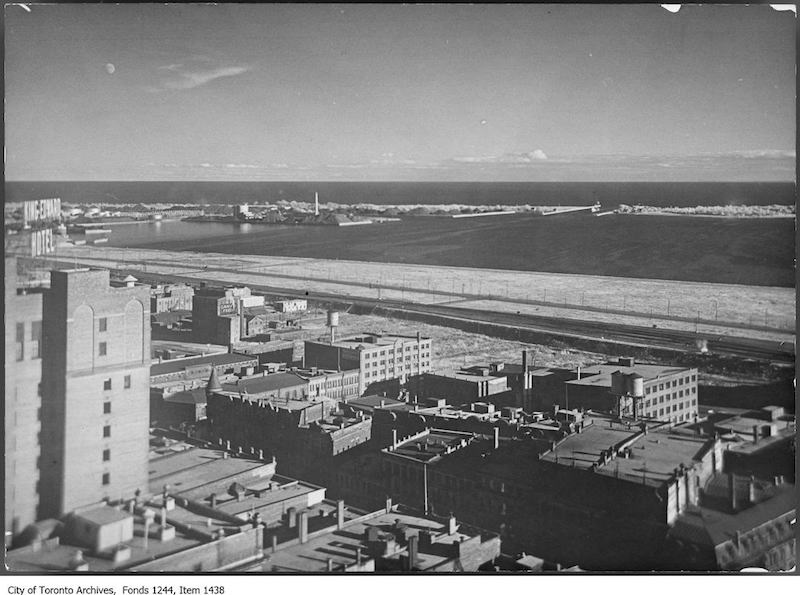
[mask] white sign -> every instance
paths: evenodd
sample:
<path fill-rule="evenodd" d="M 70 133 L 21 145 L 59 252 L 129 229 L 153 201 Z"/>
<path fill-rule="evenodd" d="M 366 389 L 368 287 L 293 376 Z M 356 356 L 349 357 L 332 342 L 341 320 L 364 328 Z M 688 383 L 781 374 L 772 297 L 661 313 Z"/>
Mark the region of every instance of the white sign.
<path fill-rule="evenodd" d="M 23 206 L 24 224 L 28 225 L 33 222 L 52 221 L 60 219 L 61 215 L 61 198 L 49 198 L 30 201 L 26 201 Z"/>
<path fill-rule="evenodd" d="M 31 246 L 31 256 L 36 257 L 54 252 L 55 249 L 54 238 L 52 229 L 43 229 L 31 232 L 30 240 Z"/>

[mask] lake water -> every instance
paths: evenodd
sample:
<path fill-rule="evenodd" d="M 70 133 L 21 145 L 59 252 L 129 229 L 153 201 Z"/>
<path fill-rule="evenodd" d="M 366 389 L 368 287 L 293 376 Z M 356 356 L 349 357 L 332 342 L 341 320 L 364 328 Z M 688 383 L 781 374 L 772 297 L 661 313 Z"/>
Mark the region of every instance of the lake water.
<path fill-rule="evenodd" d="M 114 226 L 109 244 L 119 246 L 245 254 L 255 254 L 521 270 L 775 286 L 794 286 L 794 219 L 720 219 L 668 216 L 611 216 L 570 215 L 547 217 L 511 215 L 468 219 L 410 218 L 400 222 L 349 227 L 165 222 Z"/>
<path fill-rule="evenodd" d="M 528 214 L 465 219 L 409 218 L 402 222 L 351 227 L 246 225 L 170 222 L 114 226 L 110 245 L 245 254 L 257 254 L 523 270 L 793 287 L 794 283 L 794 219 L 721 219 L 667 216 L 611 216 L 570 215 L 538 218 Z M 11 182 L 6 183 L 6 201 L 59 196 L 66 202 L 148 203 L 157 202 L 204 204 L 289 200 L 310 201 L 318 190 L 321 202 L 391 204 L 478 204 L 587 205 L 599 201 L 608 209 L 621 203 L 663 206 L 795 204 L 795 185 L 784 183 L 431 183 L 189 182 Z"/>

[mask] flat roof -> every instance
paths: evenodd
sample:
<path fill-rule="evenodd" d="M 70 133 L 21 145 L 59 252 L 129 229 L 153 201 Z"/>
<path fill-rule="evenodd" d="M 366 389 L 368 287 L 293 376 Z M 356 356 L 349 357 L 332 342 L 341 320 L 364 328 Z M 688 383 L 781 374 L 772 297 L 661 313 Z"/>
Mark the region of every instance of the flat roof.
<path fill-rule="evenodd" d="M 597 364 L 581 368 L 581 373 L 596 375 L 610 375 L 617 371 L 624 373 L 636 373 L 642 376 L 645 381 L 651 381 L 661 377 L 670 376 L 679 373 L 689 372 L 692 368 L 635 363 L 631 366 L 627 366 L 612 362 Z M 567 381 L 570 383 L 583 384 L 590 379 L 581 377 L 581 380 L 577 380 Z"/>
<path fill-rule="evenodd" d="M 569 435 L 553 450 L 543 455 L 542 460 L 565 466 L 588 469 L 598 462 L 595 472 L 616 477 L 623 480 L 657 487 L 670 478 L 673 472 L 680 464 L 691 465 L 695 456 L 704 448 L 708 440 L 669 432 L 665 424 L 648 424 L 649 430 L 646 435 L 642 435 L 639 427 L 599 416 L 586 416 L 592 423 L 585 425 L 581 432 Z M 604 465 L 599 464 L 603 451 L 637 435 L 641 436 L 630 446 L 631 458 L 618 457 Z"/>
<path fill-rule="evenodd" d="M 270 479 L 241 484 L 250 492 L 240 500 L 226 492 L 217 494 L 216 509 L 229 514 L 236 516 L 250 512 L 256 512 L 260 509 L 272 506 L 297 497 L 318 493 L 320 499 L 324 498 L 325 488 L 320 486 L 281 476 L 274 476 Z M 258 491 L 258 496 L 253 493 Z"/>
<path fill-rule="evenodd" d="M 507 382 L 506 376 L 495 376 L 488 373 L 484 374 L 467 370 L 454 370 L 456 371 L 444 372 L 436 372 L 438 373 L 426 372 L 426 376 L 451 378 L 467 382 L 481 382 L 486 381 L 496 383 L 503 383 Z"/>
<path fill-rule="evenodd" d="M 357 560 L 357 551 L 361 550 L 364 561 L 369 557 L 365 535 L 368 528 L 374 527 L 385 533 L 392 533 L 398 525 L 405 525 L 409 535 L 418 535 L 423 531 L 429 531 L 432 535 L 432 546 L 428 547 L 419 543 L 417 565 L 422 570 L 430 570 L 451 559 L 449 546 L 455 541 L 460 541 L 476 537 L 482 540 L 496 536 L 488 532 L 483 533 L 476 529 L 458 523 L 456 532 L 449 534 L 445 524 L 437 520 L 410 512 L 395 510 L 375 516 L 369 515 L 347 522 L 342 530 L 336 530 L 317 536 L 313 536 L 304 544 L 295 543 L 287 547 L 279 547 L 275 553 L 268 553 L 268 559 L 261 565 L 264 571 L 303 572 L 326 572 L 329 559 L 332 563 L 335 569 L 355 564 Z M 402 546 L 396 556 L 407 551 L 406 547 Z"/>
<path fill-rule="evenodd" d="M 248 394 L 257 394 L 290 387 L 297 387 L 306 385 L 308 381 L 291 372 L 282 372 L 268 373 L 267 375 L 255 377 L 246 377 L 235 383 L 223 383 L 223 389 L 232 392 L 247 391 Z"/>
<path fill-rule="evenodd" d="M 223 451 L 201 448 L 192 448 L 185 451 L 156 458 L 149 461 L 149 491 L 154 494 L 161 492 L 165 484 L 169 486 L 169 494 L 185 494 L 214 482 L 228 479 L 232 482 L 242 475 L 266 476 L 275 471 L 272 463 L 250 458 L 236 457 L 223 458 Z"/>
<path fill-rule="evenodd" d="M 151 377 L 156 376 L 184 371 L 186 368 L 208 365 L 216 366 L 234 364 L 244 364 L 250 362 L 258 362 L 257 358 L 252 356 L 233 353 L 221 353 L 201 357 L 185 358 L 164 361 L 160 363 L 151 365 L 150 372 Z"/>
<path fill-rule="evenodd" d="M 391 334 L 377 335 L 365 333 L 340 338 L 333 343 L 333 346 L 352 349 L 359 348 L 369 348 L 392 345 L 398 342 L 416 342 L 418 338 L 414 335 L 399 335 Z M 429 340 L 430 337 L 420 336 L 420 340 Z M 331 345 L 328 343 L 322 343 L 325 345 Z M 317 341 L 308 341 L 312 343 Z"/>
<path fill-rule="evenodd" d="M 473 433 L 461 432 L 431 428 L 413 437 L 400 441 L 396 447 L 384 449 L 390 455 L 406 457 L 425 463 L 431 462 L 452 451 L 467 445 L 473 440 Z"/>
<path fill-rule="evenodd" d="M 105 525 L 117 522 L 131 518 L 131 514 L 106 505 L 101 505 L 96 507 L 74 512 L 75 516 L 97 525 Z"/>

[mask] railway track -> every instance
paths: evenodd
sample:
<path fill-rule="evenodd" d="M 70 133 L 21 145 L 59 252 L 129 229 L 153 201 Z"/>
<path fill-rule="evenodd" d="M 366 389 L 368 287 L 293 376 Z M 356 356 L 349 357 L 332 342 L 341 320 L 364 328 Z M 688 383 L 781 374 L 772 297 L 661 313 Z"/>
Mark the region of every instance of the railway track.
<path fill-rule="evenodd" d="M 344 307 L 354 305 L 367 309 L 435 315 L 446 318 L 487 323 L 513 328 L 543 332 L 556 336 L 586 338 L 641 347 L 659 348 L 679 352 L 698 353 L 704 347 L 713 354 L 785 365 L 793 365 L 795 361 L 795 346 L 793 342 L 781 342 L 678 330 L 569 319 L 563 319 L 527 314 L 518 314 L 479 309 L 459 308 L 445 305 L 425 304 L 399 300 L 380 300 L 319 291 L 313 292 L 261 284 L 247 283 L 256 292 L 289 297 L 299 297 L 328 304 L 337 304 Z M 198 287 L 202 282 L 209 287 L 222 287 L 229 285 L 230 281 L 216 281 L 185 275 L 145 273 L 137 269 L 117 269 L 117 274 L 123 277 L 131 272 L 143 280 L 182 282 Z"/>

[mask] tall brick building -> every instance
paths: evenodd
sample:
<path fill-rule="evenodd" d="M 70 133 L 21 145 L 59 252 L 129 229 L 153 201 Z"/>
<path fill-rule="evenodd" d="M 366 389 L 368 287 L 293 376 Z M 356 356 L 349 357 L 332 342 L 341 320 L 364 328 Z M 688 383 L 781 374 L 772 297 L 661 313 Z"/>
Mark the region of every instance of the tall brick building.
<path fill-rule="evenodd" d="M 111 497 L 130 496 L 137 489 L 146 490 L 148 476 L 149 372 L 150 364 L 149 287 L 138 285 L 129 277 L 123 287 L 112 287 L 108 270 L 72 269 L 51 272 L 51 287 L 43 298 L 42 393 L 42 429 L 40 479 L 40 517 L 57 517 L 78 507 Z"/>
<path fill-rule="evenodd" d="M 17 264 L 14 258 L 5 258 L 5 377 L 4 396 L 5 432 L 5 522 L 4 526 L 6 545 L 10 543 L 11 538 L 37 519 L 38 495 L 37 491 L 40 425 L 40 409 L 41 405 L 40 386 L 42 369 L 41 348 L 42 310 L 42 293 L 18 291 Z"/>

